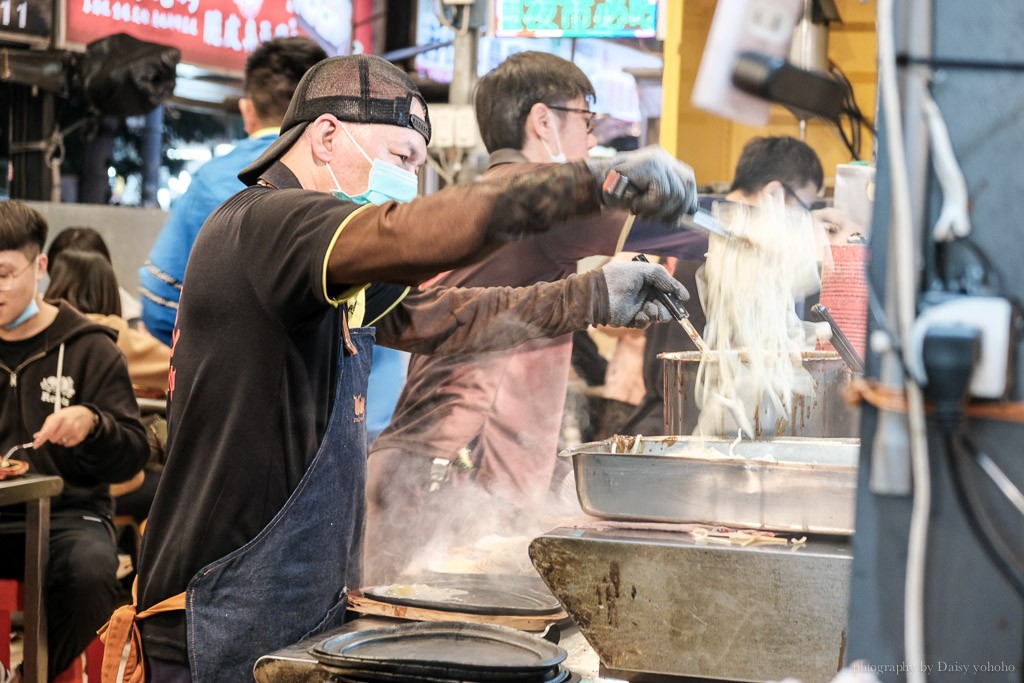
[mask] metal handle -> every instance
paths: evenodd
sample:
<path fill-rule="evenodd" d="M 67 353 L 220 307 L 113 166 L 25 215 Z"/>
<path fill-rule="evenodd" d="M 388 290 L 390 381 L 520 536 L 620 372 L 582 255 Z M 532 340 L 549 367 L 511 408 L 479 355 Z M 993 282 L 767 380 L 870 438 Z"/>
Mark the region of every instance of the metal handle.
<path fill-rule="evenodd" d="M 673 317 L 677 320 L 681 320 L 688 318 L 688 314 L 668 293 L 654 288 L 654 295 L 662 304 L 666 306 Z M 650 263 L 646 256 L 642 254 L 638 254 L 631 260 L 639 262 Z"/>
<path fill-rule="evenodd" d="M 698 351 L 703 353 L 709 349 L 700 334 L 689 320 L 688 312 L 667 293 L 660 290 L 655 290 L 655 295 L 667 308 L 693 342 Z M 650 263 L 644 254 L 638 254 L 632 260 L 646 263 Z"/>
<path fill-rule="evenodd" d="M 676 218 L 676 226 L 708 236 L 719 236 L 728 239 L 738 239 L 749 247 L 754 245 L 749 238 L 735 236 L 709 212 L 699 208 L 692 214 L 683 213 Z M 602 185 L 602 191 L 606 194 L 617 199 L 621 199 L 635 196 L 636 192 L 628 177 L 614 170 L 609 170 Z"/>
<path fill-rule="evenodd" d="M 831 343 L 836 350 L 854 373 L 864 374 L 864 366 L 859 354 L 842 331 L 826 307 L 819 303 L 811 307 L 811 315 L 818 321 L 827 322 L 832 330 L 832 336 Z"/>

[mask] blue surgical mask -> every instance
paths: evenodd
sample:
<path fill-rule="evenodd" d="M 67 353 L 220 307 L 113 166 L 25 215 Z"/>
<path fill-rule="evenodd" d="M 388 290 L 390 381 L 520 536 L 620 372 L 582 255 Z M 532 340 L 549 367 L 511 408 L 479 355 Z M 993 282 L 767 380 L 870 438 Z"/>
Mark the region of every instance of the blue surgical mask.
<path fill-rule="evenodd" d="M 36 296 L 33 296 L 31 300 L 22 313 L 17 319 L 3 326 L 5 330 L 12 331 L 19 327 L 39 313 L 40 311 Z"/>
<path fill-rule="evenodd" d="M 355 140 L 343 124 L 342 129 L 362 155 L 371 165 L 367 189 L 358 195 L 349 195 L 342 190 L 328 162 L 327 169 L 337 189 L 330 193 L 339 199 L 360 204 L 370 203 L 380 205 L 391 199 L 399 203 L 409 202 L 418 195 L 418 178 L 414 173 L 379 159 L 372 160 Z"/>

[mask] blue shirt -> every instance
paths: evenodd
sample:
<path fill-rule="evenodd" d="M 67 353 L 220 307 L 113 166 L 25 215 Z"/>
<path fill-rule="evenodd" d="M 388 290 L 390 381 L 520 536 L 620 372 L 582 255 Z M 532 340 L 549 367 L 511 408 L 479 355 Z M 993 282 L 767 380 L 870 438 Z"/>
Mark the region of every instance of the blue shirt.
<path fill-rule="evenodd" d="M 370 380 L 367 394 L 366 423 L 368 443 L 372 443 L 376 438 L 390 423 L 401 392 L 405 385 L 409 355 L 405 352 L 381 346 L 374 346 Z"/>
<path fill-rule="evenodd" d="M 180 289 L 189 256 L 200 229 L 210 214 L 227 199 L 245 187 L 237 177 L 238 172 L 256 159 L 277 137 L 276 131 L 240 140 L 230 153 L 212 159 L 200 167 L 184 195 L 177 200 L 167 221 L 148 255 L 147 264 L 140 269 L 140 289 L 144 306 L 142 319 L 147 329 L 168 344 L 176 313 L 176 306 L 180 299 Z"/>

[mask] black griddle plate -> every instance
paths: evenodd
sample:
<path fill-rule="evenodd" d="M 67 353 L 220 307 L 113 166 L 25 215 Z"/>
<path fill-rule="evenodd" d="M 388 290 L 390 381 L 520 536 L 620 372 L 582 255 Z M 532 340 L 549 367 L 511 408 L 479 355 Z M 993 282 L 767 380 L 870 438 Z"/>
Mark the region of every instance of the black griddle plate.
<path fill-rule="evenodd" d="M 386 674 L 387 680 L 394 680 L 395 676 L 446 680 L 557 683 L 565 678 L 565 671 L 559 666 L 568 655 L 563 649 L 549 642 L 514 629 L 493 625 L 462 622 L 419 622 L 345 633 L 327 639 L 310 648 L 309 652 L 323 665 L 364 678 L 377 674 Z"/>
<path fill-rule="evenodd" d="M 492 616 L 543 616 L 554 615 L 562 611 L 559 602 L 542 583 L 529 577 L 500 576 L 481 574 L 429 574 L 431 575 L 403 577 L 395 584 L 388 586 L 373 586 L 360 589 L 363 595 L 377 601 L 392 604 L 433 610 Z M 387 595 L 390 586 L 413 584 L 446 590 L 466 591 L 462 595 L 452 595 L 441 600 Z"/>
<path fill-rule="evenodd" d="M 391 674 L 378 671 L 362 672 L 343 672 L 330 667 L 336 674 L 327 679 L 335 683 L 465 683 L 464 679 L 444 679 L 398 674 Z M 552 678 L 534 678 L 529 680 L 534 683 L 580 683 L 582 677 L 561 666 Z M 499 683 L 504 679 L 491 679 L 488 683 Z"/>

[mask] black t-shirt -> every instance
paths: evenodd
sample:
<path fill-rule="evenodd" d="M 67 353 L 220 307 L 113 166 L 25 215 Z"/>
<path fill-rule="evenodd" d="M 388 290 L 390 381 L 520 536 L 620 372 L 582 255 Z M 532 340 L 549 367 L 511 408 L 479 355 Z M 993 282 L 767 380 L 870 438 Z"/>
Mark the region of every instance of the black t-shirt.
<path fill-rule="evenodd" d="M 356 206 L 316 192 L 255 186 L 243 190 L 217 209 L 203 226 L 189 260 L 173 340 L 170 376 L 168 459 L 150 516 L 140 560 L 140 609 L 183 591 L 196 571 L 252 540 L 280 509 L 302 477 L 323 436 L 330 410 L 345 307 L 333 304 L 350 293 L 326 286 L 325 261 L 342 223 Z M 147 654 L 166 659 L 185 661 L 184 613 L 174 612 L 144 621 Z M 367 293 L 366 322 L 392 306 L 405 287 L 372 286 Z M 278 164 L 277 188 L 297 187 L 295 177 Z"/>
<path fill-rule="evenodd" d="M 11 369 L 15 369 L 31 355 L 35 351 L 41 347 L 45 331 L 23 340 L 13 341 L 4 340 L 0 341 L 0 363 Z"/>

